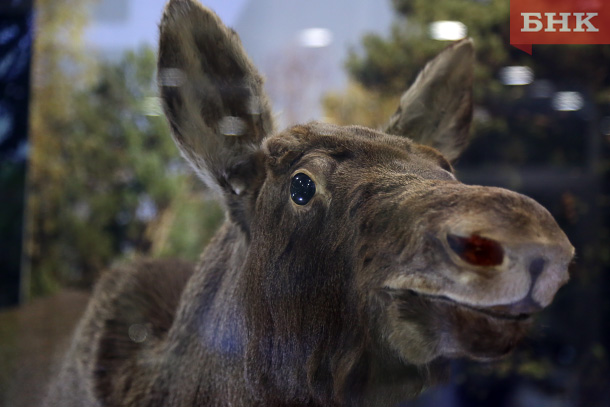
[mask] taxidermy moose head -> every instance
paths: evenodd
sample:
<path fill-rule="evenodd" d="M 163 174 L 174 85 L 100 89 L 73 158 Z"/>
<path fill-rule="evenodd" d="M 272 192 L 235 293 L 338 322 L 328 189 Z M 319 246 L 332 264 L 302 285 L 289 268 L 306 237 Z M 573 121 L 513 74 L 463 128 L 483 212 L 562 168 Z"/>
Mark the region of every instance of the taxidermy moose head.
<path fill-rule="evenodd" d="M 216 15 L 193 0 L 170 0 L 160 26 L 159 85 L 172 135 L 185 158 L 210 188 L 217 192 L 226 209 L 226 221 L 195 267 L 176 261 L 147 261 L 104 274 L 84 317 L 49 405 L 141 406 L 390 406 L 416 395 L 443 375 L 448 359 L 466 357 L 483 361 L 507 355 L 525 334 L 532 315 L 550 304 L 557 290 L 569 279 L 567 267 L 575 251 L 550 214 L 532 199 L 505 189 L 464 185 L 455 178 L 451 164 L 465 147 L 472 113 L 473 43 L 467 39 L 453 44 L 429 63 L 404 95 L 383 132 L 357 126 L 339 126 L 315 122 L 276 132 L 261 78 L 245 53 L 236 33 L 224 26 Z"/>

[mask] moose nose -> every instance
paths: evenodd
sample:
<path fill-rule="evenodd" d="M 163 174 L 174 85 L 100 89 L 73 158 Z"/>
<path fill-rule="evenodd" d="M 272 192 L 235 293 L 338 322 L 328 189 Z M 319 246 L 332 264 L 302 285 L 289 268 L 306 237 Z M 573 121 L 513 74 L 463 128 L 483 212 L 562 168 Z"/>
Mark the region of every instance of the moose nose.
<path fill-rule="evenodd" d="M 546 233 L 505 233 L 496 231 L 465 233 L 463 229 L 457 232 L 453 231 L 446 233 L 446 249 L 459 267 L 464 271 L 457 274 L 463 278 L 458 279 L 466 284 L 470 281 L 485 281 L 484 285 L 489 288 L 483 293 L 478 293 L 482 303 L 493 306 L 503 313 L 522 313 L 529 314 L 540 310 L 549 304 L 558 290 L 569 279 L 568 266 L 574 254 L 573 248 L 563 233 L 556 233 L 555 228 Z M 479 276 L 474 280 L 469 276 Z M 489 294 L 496 291 L 496 296 Z"/>
<path fill-rule="evenodd" d="M 544 270 L 548 262 L 543 257 L 537 257 L 530 262 L 528 271 L 532 282 L 528 294 L 522 299 L 513 303 L 502 305 L 493 306 L 489 308 L 490 311 L 506 315 L 528 315 L 542 310 L 547 304 L 543 304 L 540 298 L 535 299 L 533 293 L 537 280 Z"/>

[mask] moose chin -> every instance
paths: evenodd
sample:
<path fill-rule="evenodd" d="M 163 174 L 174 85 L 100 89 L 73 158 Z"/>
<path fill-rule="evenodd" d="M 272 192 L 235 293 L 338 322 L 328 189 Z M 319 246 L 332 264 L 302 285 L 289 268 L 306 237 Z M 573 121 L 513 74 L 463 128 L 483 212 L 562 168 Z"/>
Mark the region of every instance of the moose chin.
<path fill-rule="evenodd" d="M 339 126 L 314 122 L 276 131 L 261 77 L 244 51 L 236 32 L 224 26 L 216 15 L 193 0 L 170 0 L 161 21 L 158 72 L 160 93 L 172 135 L 183 156 L 224 205 L 227 219 L 196 265 L 174 260 L 147 260 L 103 273 L 47 400 L 47 406 L 391 406 L 415 396 L 444 376 L 450 358 L 494 359 L 508 354 L 525 334 L 534 314 L 549 305 L 559 288 L 568 280 L 568 267 L 575 251 L 550 214 L 532 199 L 504 189 L 465 185 L 457 180 L 451 164 L 467 145 L 472 112 L 473 42 L 468 39 L 454 43 L 426 65 L 401 100 L 396 112 L 381 131 L 355 126 Z"/>

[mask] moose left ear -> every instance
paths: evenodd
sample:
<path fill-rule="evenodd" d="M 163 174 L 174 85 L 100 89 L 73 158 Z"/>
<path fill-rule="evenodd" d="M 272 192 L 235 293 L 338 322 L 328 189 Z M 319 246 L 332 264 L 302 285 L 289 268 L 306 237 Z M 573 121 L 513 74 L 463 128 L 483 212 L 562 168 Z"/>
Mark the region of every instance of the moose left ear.
<path fill-rule="evenodd" d="M 472 117 L 472 92 L 474 61 L 473 39 L 465 39 L 451 45 L 425 66 L 412 85 L 401 98 L 399 107 L 386 126 L 385 133 L 409 137 L 418 143 L 437 148 L 450 162 L 457 158 L 468 143 L 470 125 Z"/>
<path fill-rule="evenodd" d="M 235 170 L 239 163 L 250 160 L 251 153 L 260 148 L 261 141 L 274 130 L 270 105 L 263 86 L 263 79 L 247 55 L 236 32 L 225 26 L 216 14 L 195 0 L 169 0 L 160 27 L 158 70 L 158 80 L 165 113 L 174 139 L 182 154 L 208 186 L 221 194 L 241 195 L 244 187 L 251 185 L 243 171 L 237 177 Z"/>

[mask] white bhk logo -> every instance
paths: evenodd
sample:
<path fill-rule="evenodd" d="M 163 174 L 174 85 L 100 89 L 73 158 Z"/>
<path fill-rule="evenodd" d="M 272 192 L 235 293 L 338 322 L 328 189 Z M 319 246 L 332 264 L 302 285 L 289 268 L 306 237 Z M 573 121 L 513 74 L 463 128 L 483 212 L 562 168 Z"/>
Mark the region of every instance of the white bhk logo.
<path fill-rule="evenodd" d="M 597 13 L 557 13 L 550 12 L 548 13 L 521 13 L 523 20 L 523 27 L 520 32 L 541 32 L 544 28 L 544 32 L 597 32 L 600 30 L 592 24 L 591 19 L 599 14 Z M 570 27 L 570 17 L 575 16 L 574 26 Z M 544 24 L 542 14 L 546 17 L 546 27 Z M 555 16 L 559 14 L 559 18 Z M 559 27 L 558 31 L 556 27 Z"/>

